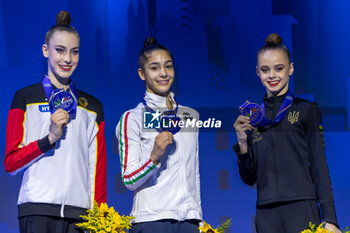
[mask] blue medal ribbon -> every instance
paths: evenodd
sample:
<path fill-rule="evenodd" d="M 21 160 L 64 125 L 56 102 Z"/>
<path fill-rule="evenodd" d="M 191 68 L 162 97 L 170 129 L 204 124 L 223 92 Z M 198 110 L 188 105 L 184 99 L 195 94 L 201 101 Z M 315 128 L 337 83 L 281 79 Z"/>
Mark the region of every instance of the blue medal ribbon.
<path fill-rule="evenodd" d="M 77 100 L 78 94 L 77 90 L 72 82 L 70 82 L 69 92 L 65 91 L 63 88 L 59 88 L 54 90 L 52 84 L 50 80 L 47 76 L 45 76 L 42 81 L 42 83 L 49 106 L 51 114 L 53 114 L 56 110 L 61 109 L 66 110 L 69 114 L 71 119 L 74 119 L 76 114 L 77 106 Z"/>
<path fill-rule="evenodd" d="M 258 125 L 263 126 L 269 125 L 276 124 L 282 121 L 287 112 L 287 111 L 292 104 L 294 100 L 295 97 L 293 93 L 289 90 L 288 91 L 275 118 L 273 121 L 270 120 L 265 117 L 265 104 L 263 103 L 261 104 L 261 108 L 264 116 L 260 124 Z"/>
<path fill-rule="evenodd" d="M 274 120 L 272 121 L 266 118 L 265 115 L 265 105 L 263 102 L 260 106 L 257 104 L 253 103 L 249 103 L 249 101 L 247 101 L 242 105 L 240 107 L 241 114 L 250 117 L 250 124 L 256 126 L 264 126 L 276 124 L 282 121 L 287 111 L 292 104 L 294 100 L 295 97 L 293 93 L 289 90 L 288 91 Z"/>
<path fill-rule="evenodd" d="M 173 110 L 164 111 L 161 115 L 160 118 L 160 122 L 161 130 L 164 131 L 168 131 L 172 133 L 173 134 L 175 134 L 180 131 L 181 128 L 180 127 L 178 123 L 181 119 L 177 116 L 178 104 L 174 96 L 174 100 L 176 104 L 176 108 Z M 156 111 L 152 109 L 152 108 L 148 106 L 144 98 L 142 98 L 143 105 L 144 105 L 148 112 L 155 113 Z M 174 123 L 170 123 L 171 120 Z"/>

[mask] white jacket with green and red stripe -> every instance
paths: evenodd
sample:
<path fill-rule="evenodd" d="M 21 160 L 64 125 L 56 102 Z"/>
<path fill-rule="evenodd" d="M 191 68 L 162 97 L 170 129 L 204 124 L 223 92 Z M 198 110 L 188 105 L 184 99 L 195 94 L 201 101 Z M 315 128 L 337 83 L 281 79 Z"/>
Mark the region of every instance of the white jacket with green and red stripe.
<path fill-rule="evenodd" d="M 134 200 L 131 215 L 135 217 L 135 222 L 145 222 L 163 219 L 173 219 L 181 221 L 188 219 L 202 219 L 202 215 L 200 195 L 199 160 L 198 159 L 198 131 L 181 129 L 178 133 L 175 134 L 173 144 L 168 146 L 167 150 L 157 166 L 150 160 L 150 155 L 154 145 L 155 137 L 160 133 L 155 129 L 143 129 L 143 115 L 145 108 L 144 103 L 139 103 L 137 107 L 126 112 L 122 116 L 115 132 L 119 142 L 119 150 L 123 181 L 127 188 L 134 191 Z M 144 99 L 149 107 L 154 110 L 159 108 L 166 109 L 166 98 L 146 92 Z M 198 113 L 194 110 L 187 107 L 179 106 L 177 115 L 182 119 L 182 115 L 191 116 L 198 119 Z M 171 92 L 171 97 L 173 100 L 173 95 Z"/>

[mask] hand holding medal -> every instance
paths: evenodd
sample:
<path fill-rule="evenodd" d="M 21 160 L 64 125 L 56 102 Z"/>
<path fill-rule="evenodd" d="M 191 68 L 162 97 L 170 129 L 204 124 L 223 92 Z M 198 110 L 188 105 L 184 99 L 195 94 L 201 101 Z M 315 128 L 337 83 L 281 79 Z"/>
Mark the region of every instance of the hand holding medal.
<path fill-rule="evenodd" d="M 240 115 L 236 120 L 234 124 L 234 127 L 236 132 L 239 148 L 240 146 L 240 152 L 244 154 L 245 153 L 246 153 L 248 149 L 247 140 L 247 131 L 251 131 L 253 128 L 254 127 L 250 124 L 250 120 L 248 116 Z"/>
<path fill-rule="evenodd" d="M 263 112 L 260 106 L 257 104 L 246 101 L 244 104 L 239 107 L 241 114 L 237 119 L 235 123 L 234 122 L 234 126 L 237 136 L 238 144 L 240 148 L 240 152 L 244 154 L 248 151 L 247 138 L 247 131 L 250 131 L 254 128 L 252 127 L 259 124 L 263 118 Z"/>
<path fill-rule="evenodd" d="M 50 118 L 51 122 L 50 127 L 50 132 L 48 137 L 51 144 L 54 144 L 56 141 L 62 137 L 63 129 L 68 123 L 69 119 L 69 115 L 68 112 L 62 109 L 59 109 L 53 113 Z"/>
<path fill-rule="evenodd" d="M 62 137 L 63 129 L 68 123 L 70 119 L 74 119 L 75 117 L 77 106 L 77 99 L 76 101 L 77 92 L 73 84 L 70 85 L 70 92 L 67 92 L 63 89 L 55 89 L 54 91 L 50 80 L 46 75 L 42 81 L 42 82 L 42 83 L 49 106 L 51 114 L 52 114 L 50 119 L 51 121 L 49 137 L 48 137 L 51 144 L 53 144 Z"/>
<path fill-rule="evenodd" d="M 164 131 L 162 132 L 156 136 L 154 145 L 153 149 L 151 153 L 151 158 L 154 163 L 157 164 L 159 163 L 159 159 L 163 156 L 168 146 L 173 143 L 173 135 L 171 132 L 167 131 Z"/>

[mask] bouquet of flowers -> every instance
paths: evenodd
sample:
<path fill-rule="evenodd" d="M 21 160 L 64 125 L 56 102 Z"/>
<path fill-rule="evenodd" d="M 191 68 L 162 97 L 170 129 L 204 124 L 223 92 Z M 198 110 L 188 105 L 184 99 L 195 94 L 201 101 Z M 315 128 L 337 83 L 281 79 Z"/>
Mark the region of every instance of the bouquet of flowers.
<path fill-rule="evenodd" d="M 215 229 L 210 226 L 212 225 L 210 225 L 204 221 L 203 222 L 203 226 L 201 226 L 198 228 L 201 232 L 202 233 L 224 233 L 227 228 L 231 225 L 231 219 L 229 219 L 224 222 L 224 223 L 220 225 L 216 228 Z"/>
<path fill-rule="evenodd" d="M 309 225 L 309 229 L 304 230 L 300 233 L 333 233 L 333 231 L 329 232 L 328 230 L 323 228 L 323 224 L 324 226 L 325 222 L 322 223 L 316 228 L 315 224 L 312 224 L 310 221 Z M 350 231 L 348 231 L 348 227 L 341 232 L 346 233 L 350 233 Z"/>
<path fill-rule="evenodd" d="M 126 233 L 125 229 L 126 230 L 130 229 L 131 225 L 130 220 L 134 218 L 131 216 L 121 216 L 115 211 L 113 207 L 109 208 L 107 204 L 102 202 L 99 207 L 96 201 L 94 201 L 92 210 L 88 209 L 86 215 L 79 216 L 86 221 L 78 224 L 75 224 L 82 229 L 90 232 L 91 233 Z"/>

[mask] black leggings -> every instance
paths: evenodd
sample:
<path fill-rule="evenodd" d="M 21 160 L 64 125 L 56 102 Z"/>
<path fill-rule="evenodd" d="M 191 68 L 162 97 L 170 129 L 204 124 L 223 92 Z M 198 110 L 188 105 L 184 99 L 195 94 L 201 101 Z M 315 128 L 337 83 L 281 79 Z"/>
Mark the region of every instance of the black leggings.
<path fill-rule="evenodd" d="M 82 222 L 76 219 L 70 219 L 57 217 L 47 216 L 37 216 L 33 215 L 35 216 L 28 216 L 20 217 L 19 219 L 19 223 L 20 233 L 84 233 L 84 231 L 77 227 L 75 224 L 80 222 Z"/>
<path fill-rule="evenodd" d="M 275 203 L 267 205 L 262 206 L 258 206 L 256 210 L 256 229 L 258 233 L 298 233 L 303 230 L 308 228 L 310 222 L 316 225 L 320 225 L 320 213 L 318 205 L 316 200 L 302 200 L 300 201 L 287 202 L 279 203 Z"/>

